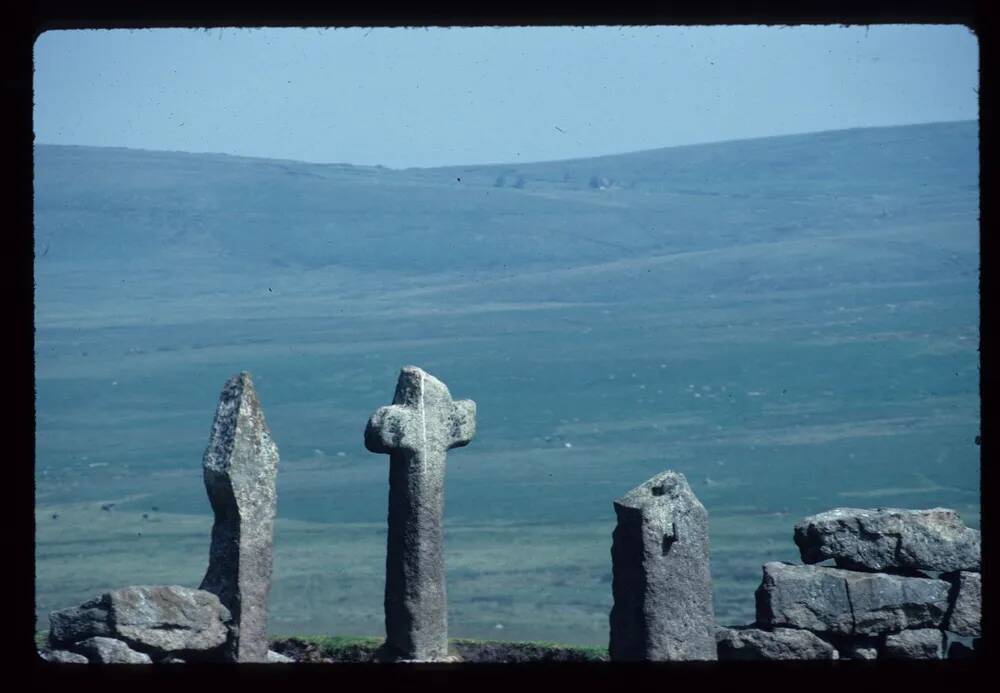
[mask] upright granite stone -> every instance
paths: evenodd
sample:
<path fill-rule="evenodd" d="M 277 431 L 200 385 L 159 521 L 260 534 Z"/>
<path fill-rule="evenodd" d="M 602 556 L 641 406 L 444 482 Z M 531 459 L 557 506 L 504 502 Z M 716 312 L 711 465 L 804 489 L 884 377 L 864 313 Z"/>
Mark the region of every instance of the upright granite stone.
<path fill-rule="evenodd" d="M 982 595 L 981 575 L 979 573 L 961 572 L 946 576 L 953 584 L 951 599 L 951 605 L 945 625 L 945 629 L 959 635 L 981 637 Z"/>
<path fill-rule="evenodd" d="M 272 568 L 273 523 L 276 512 L 276 478 L 279 455 L 267 425 L 249 373 L 243 372 L 229 379 L 223 388 L 215 417 L 210 440 L 203 459 L 204 480 L 215 518 L 212 533 L 209 566 L 200 587 L 217 595 L 232 614 L 233 624 L 227 658 L 240 662 L 267 662 L 266 615 Z"/>
<path fill-rule="evenodd" d="M 835 635 L 875 635 L 912 628 L 940 627 L 948 607 L 949 583 L 943 580 L 876 573 L 863 573 L 827 567 L 772 562 L 764 565 L 762 582 L 756 593 L 757 624 L 765 628 L 784 627 L 798 628 Z"/>
<path fill-rule="evenodd" d="M 794 538 L 804 563 L 811 564 L 833 558 L 838 567 L 852 570 L 900 572 L 911 571 L 979 571 L 981 562 L 980 532 L 965 526 L 954 510 L 939 508 L 926 510 L 837 508 L 805 519 L 794 527 Z"/>
<path fill-rule="evenodd" d="M 454 401 L 444 383 L 417 367 L 408 366 L 401 369 L 392 405 L 379 408 L 368 421 L 364 436 L 366 448 L 372 452 L 390 455 L 388 528 L 385 595 L 386 648 L 388 657 L 400 660 L 430 661 L 447 659 L 447 612 L 443 549 L 443 513 L 446 454 L 450 449 L 467 445 L 476 433 L 476 404 L 470 400 Z"/>
<path fill-rule="evenodd" d="M 614 602 L 610 615 L 609 656 L 614 661 L 717 660 L 716 636 L 709 557 L 708 515 L 681 473 L 666 471 L 647 481 L 613 503 L 618 518 L 611 551 L 613 564 L 612 585 Z"/>

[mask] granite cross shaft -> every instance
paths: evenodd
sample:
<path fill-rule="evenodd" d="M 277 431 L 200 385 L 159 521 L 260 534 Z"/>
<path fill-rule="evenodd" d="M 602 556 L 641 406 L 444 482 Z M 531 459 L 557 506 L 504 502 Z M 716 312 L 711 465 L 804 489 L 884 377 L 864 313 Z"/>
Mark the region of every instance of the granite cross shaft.
<path fill-rule="evenodd" d="M 453 401 L 447 387 L 440 381 L 417 367 L 406 366 L 400 372 L 392 405 L 379 408 L 369 419 L 365 432 L 365 447 L 373 453 L 390 454 L 388 530 L 385 597 L 386 651 L 395 659 L 426 661 L 441 660 L 447 658 L 447 613 L 443 551 L 443 492 L 447 450 L 467 445 L 475 434 L 476 404 L 470 400 Z"/>

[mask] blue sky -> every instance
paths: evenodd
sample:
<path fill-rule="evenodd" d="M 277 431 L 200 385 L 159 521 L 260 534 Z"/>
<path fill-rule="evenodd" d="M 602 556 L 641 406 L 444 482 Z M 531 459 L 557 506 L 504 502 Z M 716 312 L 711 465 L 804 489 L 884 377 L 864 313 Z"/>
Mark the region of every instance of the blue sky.
<path fill-rule="evenodd" d="M 35 135 L 37 143 L 116 146 L 402 167 L 555 160 L 706 142 L 857 127 L 974 119 L 978 117 L 978 44 L 974 33 L 962 26 L 892 25 L 888 26 L 591 27 L 455 28 L 71 30 L 45 32 L 35 44 Z"/>

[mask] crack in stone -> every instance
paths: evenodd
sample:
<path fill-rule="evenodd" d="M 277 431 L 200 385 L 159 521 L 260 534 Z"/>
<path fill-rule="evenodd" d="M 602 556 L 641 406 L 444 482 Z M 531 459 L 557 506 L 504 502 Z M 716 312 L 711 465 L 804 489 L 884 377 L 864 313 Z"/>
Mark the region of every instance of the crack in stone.
<path fill-rule="evenodd" d="M 847 578 L 843 578 L 846 596 L 847 597 L 848 605 L 852 621 L 851 628 L 851 633 L 856 634 L 856 624 L 857 620 L 852 598 L 849 582 Z"/>

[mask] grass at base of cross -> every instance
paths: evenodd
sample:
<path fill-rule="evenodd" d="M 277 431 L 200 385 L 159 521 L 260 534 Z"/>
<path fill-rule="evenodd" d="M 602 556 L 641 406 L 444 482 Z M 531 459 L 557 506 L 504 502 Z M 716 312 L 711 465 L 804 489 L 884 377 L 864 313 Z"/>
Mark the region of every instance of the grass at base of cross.
<path fill-rule="evenodd" d="M 608 660 L 607 649 L 598 647 L 571 646 L 557 643 L 536 641 L 520 642 L 462 639 L 449 639 L 449 654 L 463 662 L 476 663 L 513 663 L 542 661 L 565 662 L 600 662 Z M 376 652 L 385 640 L 375 637 L 319 636 L 273 636 L 270 643 L 271 649 L 291 657 L 298 662 L 376 662 Z"/>

